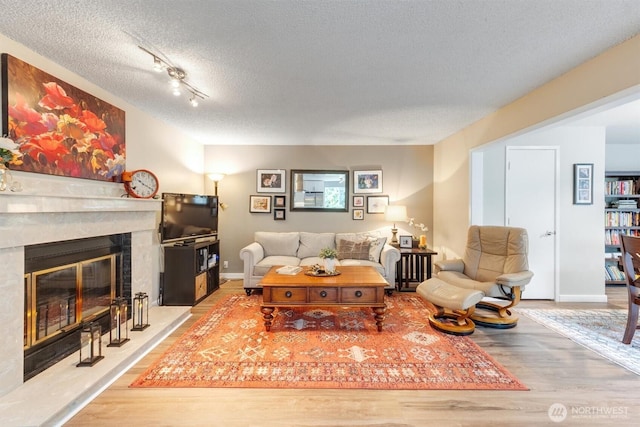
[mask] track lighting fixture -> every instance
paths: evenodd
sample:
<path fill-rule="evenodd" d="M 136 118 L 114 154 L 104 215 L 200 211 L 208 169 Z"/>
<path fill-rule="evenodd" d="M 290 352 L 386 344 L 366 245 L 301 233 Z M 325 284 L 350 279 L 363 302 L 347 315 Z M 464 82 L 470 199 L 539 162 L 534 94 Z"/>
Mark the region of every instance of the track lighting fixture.
<path fill-rule="evenodd" d="M 141 46 L 137 46 L 142 50 L 152 56 L 154 62 L 153 67 L 156 72 L 166 71 L 169 77 L 169 81 L 172 92 L 175 96 L 181 96 L 181 87 L 184 87 L 190 94 L 189 102 L 193 107 L 197 107 L 199 105 L 198 98 L 203 99 L 208 98 L 208 95 L 196 88 L 186 81 L 185 81 L 187 74 L 183 69 L 173 65 L 167 60 L 160 58 L 160 56 Z"/>

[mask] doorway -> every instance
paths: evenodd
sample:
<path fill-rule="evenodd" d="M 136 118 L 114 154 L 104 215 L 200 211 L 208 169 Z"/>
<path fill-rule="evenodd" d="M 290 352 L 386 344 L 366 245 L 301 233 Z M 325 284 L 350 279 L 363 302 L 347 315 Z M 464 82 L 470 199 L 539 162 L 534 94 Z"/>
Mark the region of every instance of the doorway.
<path fill-rule="evenodd" d="M 529 268 L 535 274 L 523 293 L 523 299 L 556 299 L 557 291 L 557 233 L 558 211 L 557 205 L 558 183 L 558 147 L 511 147 L 507 146 L 506 150 L 505 181 L 505 225 L 525 228 L 528 232 L 529 240 Z"/>

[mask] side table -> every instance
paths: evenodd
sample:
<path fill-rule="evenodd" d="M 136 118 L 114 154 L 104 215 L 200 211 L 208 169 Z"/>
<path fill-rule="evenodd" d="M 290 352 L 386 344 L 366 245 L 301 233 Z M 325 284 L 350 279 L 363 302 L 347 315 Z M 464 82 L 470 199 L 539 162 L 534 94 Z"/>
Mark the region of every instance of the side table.
<path fill-rule="evenodd" d="M 410 248 L 400 248 L 401 258 L 398 262 L 396 269 L 396 290 L 402 292 L 411 291 L 415 291 L 415 287 L 432 276 L 432 256 L 438 253 L 429 249 Z M 410 284 L 416 284 L 412 287 Z"/>

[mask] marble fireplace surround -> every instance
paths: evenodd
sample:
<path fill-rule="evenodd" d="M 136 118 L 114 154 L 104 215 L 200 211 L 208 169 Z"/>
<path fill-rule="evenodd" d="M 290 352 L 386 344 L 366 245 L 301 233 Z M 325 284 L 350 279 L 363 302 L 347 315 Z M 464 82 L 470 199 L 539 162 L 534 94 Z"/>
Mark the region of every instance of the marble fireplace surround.
<path fill-rule="evenodd" d="M 74 179 L 71 186 L 58 179 L 32 179 L 20 178 L 26 191 L 20 193 L 0 192 L 0 257 L 3 266 L 0 270 L 0 323 L 3 327 L 0 333 L 0 414 L 19 403 L 14 401 L 12 395 L 20 396 L 20 389 L 36 386 L 40 376 L 46 377 L 62 367 L 52 367 L 23 384 L 24 246 L 42 243 L 131 232 L 131 293 L 145 292 L 149 295 L 152 308 L 162 312 L 166 307 L 157 307 L 159 288 L 159 245 L 157 235 L 158 218 L 161 206 L 161 200 L 144 200 L 122 197 L 122 185 L 110 183 L 96 183 L 88 180 Z M 101 370 L 109 369 L 109 359 L 106 355 L 104 360 L 92 368 L 73 368 L 72 374 L 80 373 L 90 378 L 81 381 L 102 381 L 95 375 Z M 154 323 L 161 329 L 149 328 L 140 335 L 139 341 L 144 341 L 154 334 L 166 334 L 167 330 L 162 330 L 164 320 L 159 319 Z M 176 318 L 184 317 L 185 309 L 169 314 L 168 327 L 175 327 Z M 141 343 L 127 344 L 118 353 L 134 351 Z M 52 414 L 42 414 L 45 421 Z M 120 355 L 116 353 L 112 359 L 117 359 Z"/>

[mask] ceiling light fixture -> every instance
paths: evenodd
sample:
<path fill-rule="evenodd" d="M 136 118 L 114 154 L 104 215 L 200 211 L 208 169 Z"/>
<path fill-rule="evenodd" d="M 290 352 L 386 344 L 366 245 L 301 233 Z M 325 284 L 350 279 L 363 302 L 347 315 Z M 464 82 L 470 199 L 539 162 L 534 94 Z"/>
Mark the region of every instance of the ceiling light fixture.
<path fill-rule="evenodd" d="M 210 97 L 186 81 L 187 73 L 181 68 L 174 66 L 167 60 L 160 58 L 160 56 L 141 46 L 137 46 L 142 50 L 152 56 L 154 63 L 153 67 L 156 72 L 161 72 L 165 69 L 168 74 L 172 92 L 175 96 L 180 96 L 181 92 L 180 88 L 182 87 L 186 88 L 190 95 L 189 103 L 194 107 L 199 106 L 198 98 L 203 99 Z"/>

